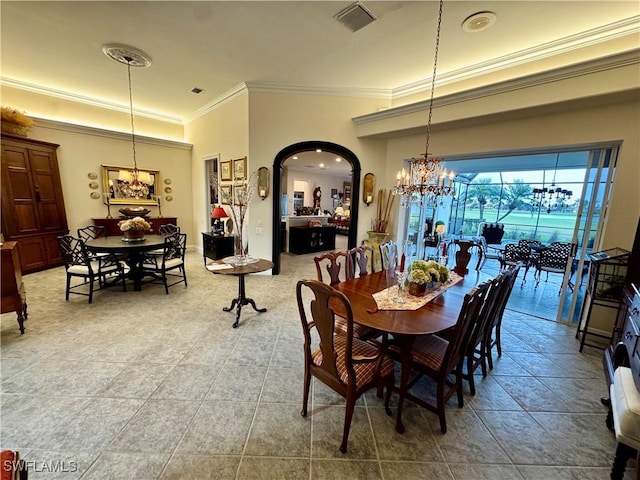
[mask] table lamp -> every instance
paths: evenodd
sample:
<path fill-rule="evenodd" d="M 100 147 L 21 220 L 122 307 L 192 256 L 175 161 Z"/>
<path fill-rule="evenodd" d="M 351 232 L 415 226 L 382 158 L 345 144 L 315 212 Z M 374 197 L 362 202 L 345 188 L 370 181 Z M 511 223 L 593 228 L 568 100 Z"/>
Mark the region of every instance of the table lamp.
<path fill-rule="evenodd" d="M 211 218 L 215 220 L 212 221 L 212 233 L 215 235 L 224 235 L 224 224 L 221 219 L 228 218 L 228 215 L 222 207 L 218 206 L 213 209 L 211 214 Z"/>

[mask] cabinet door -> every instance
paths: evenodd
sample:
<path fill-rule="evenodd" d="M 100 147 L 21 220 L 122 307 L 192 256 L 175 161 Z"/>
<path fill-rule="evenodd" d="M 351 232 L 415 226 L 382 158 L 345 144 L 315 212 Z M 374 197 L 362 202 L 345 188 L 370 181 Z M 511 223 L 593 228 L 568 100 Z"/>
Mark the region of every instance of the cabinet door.
<path fill-rule="evenodd" d="M 34 234 L 39 232 L 38 210 L 37 206 L 36 193 L 31 177 L 30 170 L 29 153 L 27 148 L 3 142 L 2 147 L 2 201 L 4 232 L 6 237 Z"/>
<path fill-rule="evenodd" d="M 36 147 L 28 149 L 29 159 L 32 180 L 34 186 L 36 203 L 41 233 L 56 232 L 66 229 L 66 217 L 62 195 L 62 188 L 58 168 L 57 159 L 54 152 L 43 148 Z"/>
<path fill-rule="evenodd" d="M 58 233 L 67 229 L 66 216 L 56 155 L 54 147 L 11 140 L 3 138 L 2 149 L 2 209 L 9 214 L 2 215 L 6 236 L 13 237 L 38 233 L 56 232 Z"/>

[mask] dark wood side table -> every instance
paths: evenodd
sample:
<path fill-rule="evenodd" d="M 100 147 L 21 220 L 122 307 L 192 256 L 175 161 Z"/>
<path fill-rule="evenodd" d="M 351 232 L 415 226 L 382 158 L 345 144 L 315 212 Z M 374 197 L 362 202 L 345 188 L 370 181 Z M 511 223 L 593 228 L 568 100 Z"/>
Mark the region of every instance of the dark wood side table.
<path fill-rule="evenodd" d="M 265 308 L 258 308 L 253 299 L 246 297 L 245 282 L 245 276 L 252 273 L 262 272 L 273 268 L 274 264 L 269 260 L 261 259 L 256 262 L 241 266 L 233 266 L 229 268 L 218 270 L 210 270 L 215 274 L 232 275 L 238 277 L 238 296 L 232 300 L 231 305 L 223 308 L 223 311 L 228 312 L 232 311 L 236 306 L 236 316 L 235 321 L 232 326 L 236 328 L 238 327 L 242 306 L 250 304 L 256 312 L 263 313 L 268 310 Z M 222 264 L 222 261 L 216 262 Z"/>
<path fill-rule="evenodd" d="M 234 246 L 235 236 L 215 235 L 209 232 L 202 232 L 203 244 L 203 259 L 205 266 L 207 262 L 207 258 L 214 260 L 219 260 L 226 257 L 234 255 Z"/>

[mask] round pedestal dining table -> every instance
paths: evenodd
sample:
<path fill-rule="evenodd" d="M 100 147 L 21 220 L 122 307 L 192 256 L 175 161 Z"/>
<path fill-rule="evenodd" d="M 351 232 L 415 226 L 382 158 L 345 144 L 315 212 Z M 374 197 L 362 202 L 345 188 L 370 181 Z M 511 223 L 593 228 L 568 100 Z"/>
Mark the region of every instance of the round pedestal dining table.
<path fill-rule="evenodd" d="M 161 249 L 164 247 L 165 235 L 145 235 L 144 240 L 132 241 L 126 241 L 122 239 L 125 237 L 115 236 L 104 237 L 88 240 L 85 244 L 88 251 L 94 253 L 106 253 L 122 255 L 130 270 L 128 276 L 133 281 L 134 287 L 134 291 L 140 291 L 143 275 L 142 264 L 145 252 Z"/>

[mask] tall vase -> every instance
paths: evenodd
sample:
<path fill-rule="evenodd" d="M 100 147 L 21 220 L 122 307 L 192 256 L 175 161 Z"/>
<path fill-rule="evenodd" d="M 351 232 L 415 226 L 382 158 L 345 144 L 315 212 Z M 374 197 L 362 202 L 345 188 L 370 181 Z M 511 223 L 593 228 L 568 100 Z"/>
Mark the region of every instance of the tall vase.
<path fill-rule="evenodd" d="M 368 237 L 364 242 L 365 245 L 372 246 L 374 249 L 374 264 L 377 271 L 381 270 L 381 261 L 379 248 L 380 244 L 384 243 L 389 235 L 390 234 L 385 232 L 381 232 L 367 231 Z"/>
<path fill-rule="evenodd" d="M 248 237 L 247 226 L 243 220 L 238 227 L 235 239 L 235 265 L 247 265 L 248 241 Z"/>

